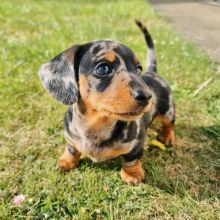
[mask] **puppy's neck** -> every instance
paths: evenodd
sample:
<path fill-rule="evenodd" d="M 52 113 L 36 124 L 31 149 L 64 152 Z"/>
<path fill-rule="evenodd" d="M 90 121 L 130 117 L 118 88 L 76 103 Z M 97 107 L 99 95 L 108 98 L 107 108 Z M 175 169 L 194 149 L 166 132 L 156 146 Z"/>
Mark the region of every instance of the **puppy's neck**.
<path fill-rule="evenodd" d="M 107 116 L 104 112 L 95 110 L 95 109 L 90 106 L 86 105 L 81 101 L 80 101 L 76 103 L 73 108 L 74 108 L 74 112 L 76 112 L 76 116 L 75 114 L 76 120 L 81 121 L 82 124 L 85 124 L 87 131 L 97 131 L 103 129 L 104 127 L 108 127 L 113 125 L 118 121 L 115 119 Z"/>

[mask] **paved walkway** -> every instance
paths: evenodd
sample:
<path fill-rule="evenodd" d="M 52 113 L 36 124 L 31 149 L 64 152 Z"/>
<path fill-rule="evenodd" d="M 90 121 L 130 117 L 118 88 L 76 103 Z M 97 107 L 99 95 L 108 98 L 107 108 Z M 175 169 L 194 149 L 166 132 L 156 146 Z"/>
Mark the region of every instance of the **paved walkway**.
<path fill-rule="evenodd" d="M 211 4 L 215 2 L 210 0 L 203 1 L 183 0 L 148 0 L 153 5 L 155 9 L 160 15 L 165 16 L 171 19 L 171 23 L 178 33 L 182 35 L 194 43 L 200 48 L 204 51 L 208 53 L 216 62 L 220 63 L 220 4 Z"/>

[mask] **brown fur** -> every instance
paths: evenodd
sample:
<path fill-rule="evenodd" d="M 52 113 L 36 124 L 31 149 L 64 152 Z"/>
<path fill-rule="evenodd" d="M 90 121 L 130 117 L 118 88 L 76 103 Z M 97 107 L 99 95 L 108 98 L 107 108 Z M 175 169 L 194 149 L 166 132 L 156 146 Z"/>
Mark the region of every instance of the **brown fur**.
<path fill-rule="evenodd" d="M 157 118 L 161 121 L 162 125 L 161 137 L 160 138 L 163 144 L 164 143 L 166 145 L 173 145 L 174 147 L 175 143 L 174 127 L 171 121 L 167 118 L 165 117 L 161 117 L 161 116 Z"/>
<path fill-rule="evenodd" d="M 113 121 L 114 119 L 107 117 L 106 118 L 106 113 L 101 111 L 101 112 L 96 110 L 93 106 L 92 103 L 98 102 L 98 96 L 96 100 L 92 100 L 89 98 L 90 94 L 88 92 L 88 81 L 86 77 L 82 75 L 81 75 L 79 79 L 80 83 L 79 82 L 80 88 L 80 92 L 82 101 L 85 106 L 86 111 L 84 115 L 85 115 L 86 121 L 88 122 L 87 127 L 88 125 L 88 130 L 98 130 L 102 128 Z"/>
<path fill-rule="evenodd" d="M 134 63 L 137 64 L 139 64 L 140 63 L 138 59 L 135 57 L 134 59 Z"/>
<path fill-rule="evenodd" d="M 116 59 L 116 55 L 113 53 L 108 53 L 110 54 L 106 54 L 104 57 L 104 59 L 110 62 L 114 62 Z"/>
<path fill-rule="evenodd" d="M 99 161 L 103 161 L 108 159 L 115 158 L 121 155 L 128 153 L 131 149 L 132 148 L 121 148 L 119 147 L 118 149 L 112 148 L 106 148 L 101 151 L 96 155 L 96 159 Z"/>
<path fill-rule="evenodd" d="M 144 108 L 138 105 L 135 101 L 131 94 L 131 90 L 128 84 L 130 80 L 126 74 L 121 73 L 116 77 L 114 78 L 112 83 L 104 92 L 100 93 L 93 91 L 89 91 L 88 79 L 85 75 L 80 75 L 79 80 L 79 88 L 81 96 L 82 101 L 85 106 L 86 111 L 85 116 L 88 123 L 87 126 L 88 130 L 98 130 L 112 123 L 115 119 L 130 120 L 134 120 L 137 116 L 135 115 L 119 115 L 118 113 L 130 112 L 134 112 L 134 108 L 137 115 L 140 115 L 150 110 L 152 106 L 151 102 Z M 120 104 L 125 100 L 124 105 Z"/>
<path fill-rule="evenodd" d="M 65 129 L 64 131 L 65 137 L 69 145 L 65 150 L 58 163 L 60 168 L 64 171 L 68 171 L 78 166 L 81 154 L 90 158 L 94 161 L 102 161 L 123 155 L 124 161 L 121 171 L 121 176 L 124 182 L 138 184 L 144 179 L 144 173 L 140 161 L 143 151 L 145 122 L 147 123 L 146 128 L 150 125 L 151 118 L 155 117 L 152 110 L 151 92 L 143 77 L 140 76 L 141 68 L 139 62 L 131 50 L 118 42 L 106 41 L 99 41 L 82 45 L 77 45 L 64 51 L 46 64 L 42 65 L 40 75 L 44 85 L 51 95 L 64 104 L 68 105 L 69 108 L 65 115 L 64 122 Z M 163 142 L 174 142 L 173 124 L 167 119 L 161 118 L 163 126 L 162 135 Z M 108 69 L 99 69 L 101 64 L 108 65 Z M 142 117 L 145 112 L 149 112 L 146 117 Z"/>
<path fill-rule="evenodd" d="M 79 88 L 82 100 L 87 103 L 86 100 L 88 97 L 88 91 L 89 87 L 88 84 L 88 80 L 84 75 L 80 75 L 79 80 Z"/>
<path fill-rule="evenodd" d="M 141 183 L 141 182 L 144 178 L 144 170 L 142 168 L 141 162 L 139 159 L 134 165 L 130 166 L 126 165 L 126 163 L 124 163 L 122 167 L 121 172 L 120 174 L 123 181 L 129 184 L 134 183 L 132 184 L 137 184 Z"/>
<path fill-rule="evenodd" d="M 143 107 L 139 106 L 132 96 L 130 87 L 128 86 L 129 80 L 128 75 L 122 73 L 115 77 L 114 78 L 111 84 L 104 92 L 100 93 L 96 92 L 92 92 L 87 96 L 88 98 L 88 103 L 93 104 L 93 108 L 99 110 L 97 111 L 102 111 L 111 115 L 115 115 L 118 119 L 119 118 L 121 117 L 117 113 L 133 112 L 135 108 L 137 112 L 135 113 L 140 114 L 144 111 Z M 84 91 L 85 90 L 83 85 L 82 87 Z M 83 96 L 82 94 L 82 98 L 84 98 Z"/>
<path fill-rule="evenodd" d="M 68 147 L 66 147 L 64 152 L 62 156 L 60 158 L 58 162 L 58 165 L 62 171 L 68 171 L 77 167 L 79 163 L 80 155 L 82 155 L 78 152 L 75 152 L 77 153 L 73 155 L 69 153 Z"/>

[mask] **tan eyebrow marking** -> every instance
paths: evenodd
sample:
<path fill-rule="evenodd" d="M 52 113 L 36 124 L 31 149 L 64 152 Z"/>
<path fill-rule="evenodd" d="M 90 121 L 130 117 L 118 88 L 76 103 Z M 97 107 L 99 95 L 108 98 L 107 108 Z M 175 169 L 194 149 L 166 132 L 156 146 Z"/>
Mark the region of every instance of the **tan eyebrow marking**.
<path fill-rule="evenodd" d="M 139 64 L 139 62 L 137 58 L 135 56 L 134 58 L 134 62 L 135 64 Z"/>
<path fill-rule="evenodd" d="M 114 62 L 116 59 L 116 57 L 114 53 L 108 53 L 110 54 L 106 54 L 104 57 L 104 59 L 110 62 Z"/>

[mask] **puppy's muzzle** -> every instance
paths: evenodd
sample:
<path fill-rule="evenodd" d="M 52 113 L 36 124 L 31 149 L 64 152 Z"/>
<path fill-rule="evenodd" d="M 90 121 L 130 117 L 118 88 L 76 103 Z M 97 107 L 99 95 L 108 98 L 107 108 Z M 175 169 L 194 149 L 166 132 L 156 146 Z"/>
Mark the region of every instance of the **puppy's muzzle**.
<path fill-rule="evenodd" d="M 135 100 L 139 105 L 144 107 L 149 104 L 150 100 L 152 96 L 150 93 L 140 89 L 135 89 L 137 90 L 133 90 L 132 93 L 133 97 Z"/>

